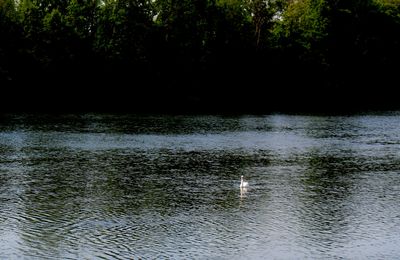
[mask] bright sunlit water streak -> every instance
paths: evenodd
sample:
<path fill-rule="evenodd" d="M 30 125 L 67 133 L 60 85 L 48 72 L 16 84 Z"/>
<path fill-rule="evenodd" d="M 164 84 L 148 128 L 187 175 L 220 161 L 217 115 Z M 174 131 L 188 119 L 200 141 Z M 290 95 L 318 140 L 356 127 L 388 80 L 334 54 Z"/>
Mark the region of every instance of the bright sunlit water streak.
<path fill-rule="evenodd" d="M 147 116 L 90 114 L 53 116 L 37 115 L 8 115 L 0 118 L 0 259 L 32 258 L 47 259 L 125 259 L 129 258 L 216 259 L 271 259 L 316 258 L 376 259 L 400 257 L 400 206 L 397 201 L 400 194 L 400 113 L 384 113 L 382 114 L 328 117 L 279 115 L 230 117 L 208 116 Z M 241 174 L 250 183 L 247 189 L 239 189 Z"/>

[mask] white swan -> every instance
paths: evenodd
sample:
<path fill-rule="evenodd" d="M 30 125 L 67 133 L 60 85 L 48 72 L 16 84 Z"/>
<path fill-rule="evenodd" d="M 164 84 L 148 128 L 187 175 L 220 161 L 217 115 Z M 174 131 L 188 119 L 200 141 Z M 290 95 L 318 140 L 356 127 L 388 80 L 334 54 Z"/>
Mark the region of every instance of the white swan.
<path fill-rule="evenodd" d="M 244 188 L 248 186 L 248 182 L 247 182 L 243 180 L 243 176 L 242 174 L 241 179 L 240 188 Z"/>

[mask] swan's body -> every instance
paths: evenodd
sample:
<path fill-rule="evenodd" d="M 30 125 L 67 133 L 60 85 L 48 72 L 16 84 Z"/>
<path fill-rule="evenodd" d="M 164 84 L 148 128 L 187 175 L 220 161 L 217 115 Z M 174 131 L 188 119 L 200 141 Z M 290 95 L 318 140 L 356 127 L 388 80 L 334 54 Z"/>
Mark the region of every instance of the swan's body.
<path fill-rule="evenodd" d="M 243 180 L 243 176 L 242 174 L 241 179 L 240 188 L 243 188 L 248 186 L 248 182 L 247 182 Z"/>

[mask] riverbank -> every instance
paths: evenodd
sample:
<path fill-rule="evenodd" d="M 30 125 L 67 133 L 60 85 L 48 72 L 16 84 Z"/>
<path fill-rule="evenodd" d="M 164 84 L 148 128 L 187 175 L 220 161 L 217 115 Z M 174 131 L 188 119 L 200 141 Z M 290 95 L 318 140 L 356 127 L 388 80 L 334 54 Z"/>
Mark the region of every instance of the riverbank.
<path fill-rule="evenodd" d="M 59 84 L 52 86 L 38 87 L 38 85 L 10 86 L 3 91 L 3 99 L 0 105 L 0 112 L 39 112 L 48 113 L 71 112 L 113 112 L 191 114 L 207 114 L 226 113 L 244 114 L 287 113 L 337 113 L 341 114 L 385 110 L 399 110 L 400 106 L 396 99 L 395 89 L 387 89 L 383 92 L 384 86 L 380 87 L 380 91 L 372 91 L 368 86 L 364 92 L 352 92 L 343 88 L 336 91 L 313 88 L 284 88 L 272 90 L 259 88 L 246 92 L 247 86 L 231 86 L 230 91 L 223 91 L 216 85 L 214 89 L 208 85 L 204 92 L 190 91 L 191 86 L 187 86 L 188 90 L 147 86 L 136 89 L 134 85 L 90 85 Z"/>

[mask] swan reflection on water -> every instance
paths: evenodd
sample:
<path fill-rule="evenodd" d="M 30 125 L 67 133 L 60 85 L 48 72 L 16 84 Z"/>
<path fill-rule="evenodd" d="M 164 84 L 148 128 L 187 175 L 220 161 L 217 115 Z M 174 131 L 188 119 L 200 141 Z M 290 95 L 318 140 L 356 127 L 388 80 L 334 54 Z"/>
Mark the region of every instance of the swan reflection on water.
<path fill-rule="evenodd" d="M 246 197 L 246 192 L 247 194 L 248 190 L 246 187 L 241 187 L 240 190 L 240 198 L 242 198 Z"/>

